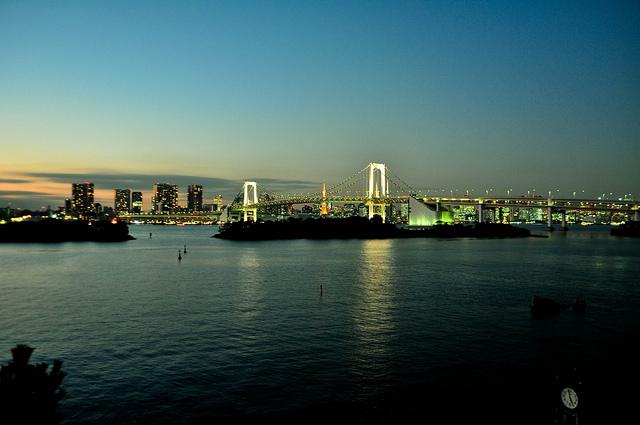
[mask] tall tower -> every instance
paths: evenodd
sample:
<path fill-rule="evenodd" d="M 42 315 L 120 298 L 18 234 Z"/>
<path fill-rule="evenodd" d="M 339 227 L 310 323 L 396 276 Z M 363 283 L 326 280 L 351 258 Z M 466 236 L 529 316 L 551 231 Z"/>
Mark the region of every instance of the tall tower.
<path fill-rule="evenodd" d="M 142 212 L 143 204 L 143 197 L 142 192 L 138 192 L 136 191 L 131 193 L 131 209 L 133 213 L 137 213 L 138 214 Z"/>
<path fill-rule="evenodd" d="M 243 201 L 243 206 L 247 206 L 255 204 L 259 202 L 257 191 L 257 183 L 255 182 L 245 181 L 243 185 L 243 190 L 244 194 Z"/>
<path fill-rule="evenodd" d="M 195 212 L 202 211 L 203 207 L 203 190 L 202 185 L 197 184 L 193 184 L 188 186 L 188 192 L 187 207 L 190 212 Z"/>
<path fill-rule="evenodd" d="M 367 196 L 369 199 L 378 198 L 384 198 L 388 196 L 388 180 L 386 176 L 386 168 L 385 164 L 375 163 L 370 163 L 368 167 L 369 169 L 368 177 L 367 181 L 368 185 L 368 191 Z"/>
<path fill-rule="evenodd" d="M 162 214 L 169 213 L 173 213 L 178 207 L 177 198 L 178 200 L 178 192 L 177 185 L 162 183 L 155 183 L 153 188 L 152 209 L 153 212 Z"/>
<path fill-rule="evenodd" d="M 259 201 L 257 193 L 257 183 L 253 182 L 245 181 L 243 185 L 243 189 L 244 193 L 242 211 L 243 209 L 243 221 L 255 221 L 257 218 L 257 209 L 256 205 Z"/>
<path fill-rule="evenodd" d="M 127 213 L 131 211 L 131 189 L 115 189 L 115 195 L 114 208 L 117 213 Z"/>
<path fill-rule="evenodd" d="M 326 183 L 323 183 L 322 196 L 322 202 L 321 207 L 320 216 L 323 216 L 328 214 L 328 211 L 326 199 Z"/>
<path fill-rule="evenodd" d="M 75 214 L 82 218 L 87 218 L 89 214 L 93 213 L 94 207 L 94 184 L 90 182 L 86 182 L 82 183 L 72 183 L 72 208 Z"/>
<path fill-rule="evenodd" d="M 368 207 L 369 211 L 368 215 L 370 219 L 377 215 L 381 217 L 384 222 L 386 219 L 386 213 L 387 199 L 389 195 L 388 188 L 388 180 L 386 174 L 386 165 L 382 163 L 370 163 L 368 167 L 368 177 L 367 182 L 368 186 L 367 195 L 368 199 L 366 203 Z"/>

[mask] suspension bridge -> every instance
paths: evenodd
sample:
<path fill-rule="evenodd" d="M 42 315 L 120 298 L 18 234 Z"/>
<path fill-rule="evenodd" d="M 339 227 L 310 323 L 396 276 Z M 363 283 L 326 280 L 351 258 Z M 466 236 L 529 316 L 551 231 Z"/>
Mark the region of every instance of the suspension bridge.
<path fill-rule="evenodd" d="M 454 208 L 474 207 L 476 213 L 476 221 L 491 221 L 495 222 L 512 221 L 514 211 L 525 209 L 541 209 L 546 211 L 547 225 L 552 228 L 554 215 L 560 215 L 561 227 L 567 228 L 566 215 L 568 211 L 587 213 L 594 212 L 613 214 L 624 214 L 630 219 L 639 220 L 639 205 L 637 201 L 625 200 L 579 199 L 565 199 L 543 198 L 539 196 L 515 197 L 473 197 L 465 196 L 459 197 L 423 196 L 389 169 L 385 163 L 372 163 L 338 183 L 312 193 L 283 194 L 259 186 L 258 182 L 245 180 L 241 190 L 227 209 L 227 221 L 245 221 L 258 220 L 259 214 L 298 204 L 310 204 L 321 205 L 319 216 L 330 213 L 326 205 L 347 204 L 364 206 L 368 217 L 380 216 L 385 221 L 393 205 L 406 205 L 408 225 L 430 225 L 442 222 L 453 222 L 452 213 Z"/>
<path fill-rule="evenodd" d="M 221 211 L 166 214 L 121 214 L 121 219 L 130 222 L 173 223 L 215 223 L 221 221 L 252 221 L 260 219 L 276 219 L 289 217 L 294 205 L 313 205 L 317 207 L 312 215 L 327 216 L 333 215 L 337 207 L 351 207 L 351 212 L 370 217 L 379 216 L 384 220 L 405 223 L 411 226 L 428 226 L 433 224 L 454 222 L 454 211 L 466 210 L 464 218 L 457 217 L 456 221 L 501 222 L 518 222 L 522 211 L 538 210 L 544 214 L 543 219 L 551 229 L 555 220 L 563 228 L 567 228 L 567 213 L 585 216 L 598 214 L 624 220 L 640 220 L 638 201 L 623 199 L 590 199 L 558 198 L 527 195 L 518 197 L 508 196 L 471 196 L 455 196 L 451 191 L 451 196 L 425 195 L 392 172 L 386 164 L 372 162 L 343 180 L 330 186 L 322 185 L 317 192 L 301 193 L 283 193 L 271 190 L 268 186 L 255 181 L 245 181 L 233 201 Z M 404 215 L 400 221 L 392 213 L 402 210 Z"/>

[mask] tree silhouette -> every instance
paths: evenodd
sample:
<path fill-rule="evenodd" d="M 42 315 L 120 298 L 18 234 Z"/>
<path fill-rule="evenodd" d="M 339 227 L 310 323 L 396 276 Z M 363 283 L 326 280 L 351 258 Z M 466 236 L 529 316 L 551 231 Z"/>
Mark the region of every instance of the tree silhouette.
<path fill-rule="evenodd" d="M 29 359 L 35 349 L 23 344 L 19 344 L 11 350 L 13 360 L 0 368 L 0 423 L 5 424 L 29 423 L 40 424 L 54 424 L 58 422 L 55 413 L 58 401 L 65 395 L 64 390 L 59 388 L 65 375 L 61 369 L 62 361 L 54 360 L 52 370 L 47 374 L 48 363 L 29 364 Z"/>

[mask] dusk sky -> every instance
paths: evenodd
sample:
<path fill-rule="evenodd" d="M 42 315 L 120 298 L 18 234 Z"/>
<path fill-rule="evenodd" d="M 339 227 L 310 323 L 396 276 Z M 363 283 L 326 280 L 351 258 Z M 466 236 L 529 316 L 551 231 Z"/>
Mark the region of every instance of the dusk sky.
<path fill-rule="evenodd" d="M 229 197 L 239 191 L 244 179 L 268 180 L 270 187 L 293 191 L 319 190 L 322 182 L 337 183 L 372 162 L 383 162 L 412 187 L 504 192 L 511 187 L 517 195 L 535 187 L 541 195 L 553 190 L 565 195 L 584 190 L 586 195 L 640 193 L 640 3 L 636 1 L 501 1 L 487 2 L 385 1 L 252 1 L 112 1 L 44 2 L 0 0 L 0 206 L 30 207 L 62 205 L 72 182 L 94 181 L 99 202 L 112 206 L 114 187 L 128 187 L 148 194 L 154 181 L 177 183 L 183 193 L 189 183 L 203 183 L 207 199 L 219 192 Z"/>

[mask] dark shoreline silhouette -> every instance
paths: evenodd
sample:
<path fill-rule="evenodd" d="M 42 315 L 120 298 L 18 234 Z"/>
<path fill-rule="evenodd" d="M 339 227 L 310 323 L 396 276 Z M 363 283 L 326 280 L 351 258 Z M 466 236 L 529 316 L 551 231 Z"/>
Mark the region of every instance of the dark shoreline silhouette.
<path fill-rule="evenodd" d="M 526 237 L 532 236 L 529 230 L 504 224 L 478 223 L 474 225 L 439 225 L 427 228 L 411 230 L 399 228 L 392 224 L 382 223 L 380 219 L 375 218 L 371 220 L 359 217 L 338 219 L 291 219 L 284 221 L 262 222 L 237 222 L 225 224 L 213 237 L 223 239 L 242 241 L 299 239 L 377 239 L 400 238 L 455 238 L 464 237 L 487 238 L 503 238 Z"/>
<path fill-rule="evenodd" d="M 93 221 L 45 219 L 38 221 L 13 222 L 0 225 L 0 242 L 58 242 L 81 241 L 108 242 L 118 242 L 136 239 L 129 235 L 127 224 L 123 222 L 99 221 Z"/>
<path fill-rule="evenodd" d="M 630 221 L 623 224 L 618 227 L 610 229 L 610 234 L 614 236 L 627 237 L 640 237 L 640 221 Z"/>

